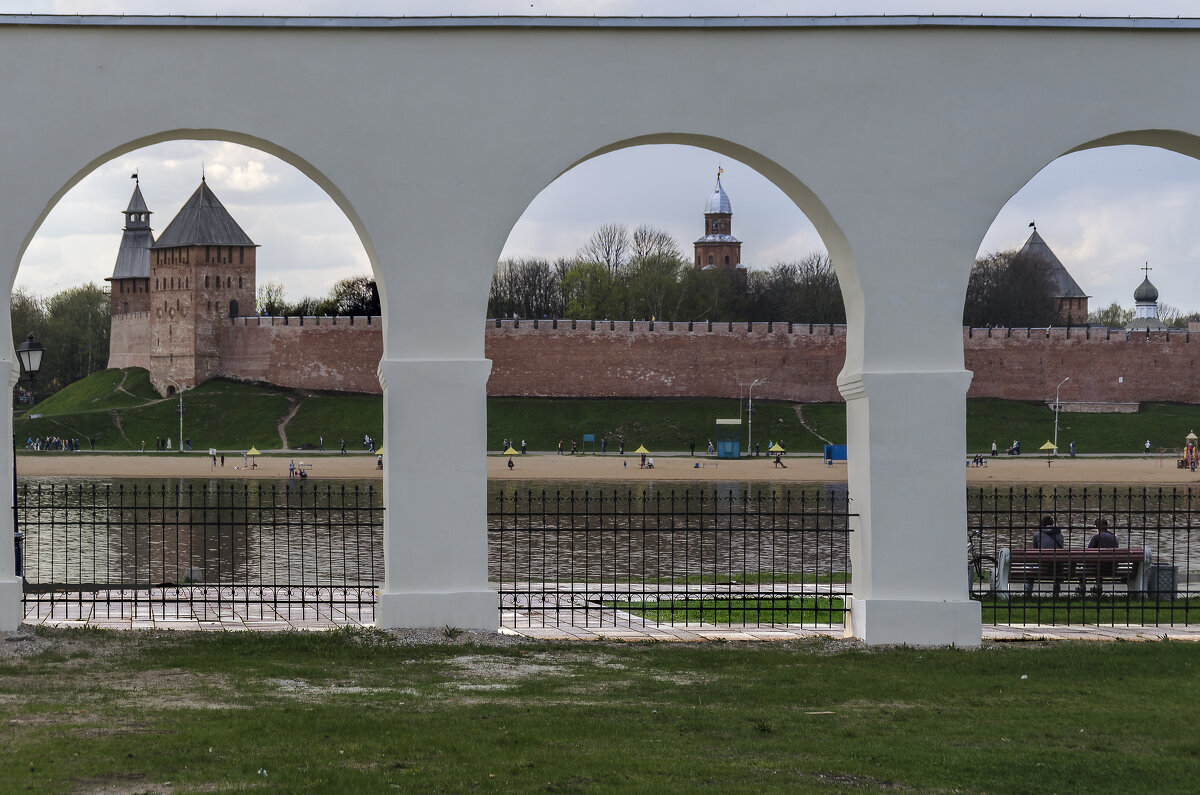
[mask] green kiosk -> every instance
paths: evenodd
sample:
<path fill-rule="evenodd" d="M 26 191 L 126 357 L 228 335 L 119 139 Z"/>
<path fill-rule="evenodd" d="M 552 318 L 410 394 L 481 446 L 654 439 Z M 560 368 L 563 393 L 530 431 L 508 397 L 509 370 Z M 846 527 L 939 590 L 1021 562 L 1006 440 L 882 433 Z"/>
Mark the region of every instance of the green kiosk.
<path fill-rule="evenodd" d="M 736 459 L 740 457 L 740 449 L 741 419 L 716 419 L 717 438 L 716 445 L 718 459 Z"/>

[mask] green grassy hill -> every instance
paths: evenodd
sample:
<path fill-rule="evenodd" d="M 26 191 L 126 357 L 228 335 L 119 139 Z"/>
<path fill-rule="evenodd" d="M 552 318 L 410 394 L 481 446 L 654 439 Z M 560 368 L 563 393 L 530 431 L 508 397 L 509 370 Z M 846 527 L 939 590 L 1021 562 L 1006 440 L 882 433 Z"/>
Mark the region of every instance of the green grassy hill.
<path fill-rule="evenodd" d="M 364 433 L 378 440 L 383 438 L 382 400 L 379 396 L 304 392 L 228 381 L 213 381 L 183 393 L 185 435 L 192 439 L 193 450 L 282 447 L 278 427 L 293 406 L 296 411 L 284 428 L 289 448 L 315 448 L 323 435 L 326 450 L 336 450 L 344 438 L 349 450 L 361 450 Z M 525 440 L 532 451 L 547 451 L 591 433 L 608 439 L 612 451 L 623 437 L 629 450 L 643 444 L 654 452 L 683 451 L 693 439 L 701 452 L 715 435 L 715 419 L 739 417 L 739 401 L 732 399 L 592 399 L 492 398 L 488 400 L 487 448 L 498 453 L 502 439 Z M 90 436 L 102 450 L 138 450 L 143 440 L 153 450 L 156 437 L 171 438 L 176 446 L 179 433 L 178 399 L 157 396 L 143 368 L 102 371 L 65 388 L 14 422 L 19 447 L 28 436 L 79 437 L 85 450 Z M 1140 454 L 1147 438 L 1155 451 L 1181 447 L 1189 430 L 1200 429 L 1200 405 L 1148 404 L 1135 414 L 1060 414 L 1059 441 L 1063 453 L 1074 439 L 1080 453 Z M 1037 454 L 1037 448 L 1054 434 L 1054 413 L 1043 403 L 983 399 L 967 401 L 967 452 L 987 452 L 994 439 L 1002 450 L 1019 438 L 1026 454 Z M 765 450 L 768 441 L 782 439 L 789 452 L 820 452 L 825 440 L 843 444 L 847 435 L 844 404 L 807 404 L 799 412 L 793 403 L 756 400 L 753 433 Z M 744 405 L 740 406 L 744 440 L 749 431 Z"/>

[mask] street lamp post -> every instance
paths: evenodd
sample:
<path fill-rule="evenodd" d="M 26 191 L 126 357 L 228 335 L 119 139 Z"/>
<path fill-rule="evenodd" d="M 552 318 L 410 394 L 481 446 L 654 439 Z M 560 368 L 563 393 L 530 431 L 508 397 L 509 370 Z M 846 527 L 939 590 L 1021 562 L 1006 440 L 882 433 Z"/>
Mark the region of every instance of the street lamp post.
<path fill-rule="evenodd" d="M 175 386 L 178 397 L 179 431 L 178 442 L 178 449 L 181 453 L 184 447 L 183 440 L 183 417 L 184 411 L 182 399 L 182 394 L 183 390 L 181 385 L 167 376 L 166 380 Z"/>
<path fill-rule="evenodd" d="M 32 393 L 32 387 L 41 364 L 44 352 L 44 346 L 30 333 L 17 349 L 18 358 L 22 370 L 28 374 Z M 14 430 L 12 441 L 13 464 L 12 481 L 14 545 L 15 556 L 14 561 L 14 574 L 18 577 L 23 576 L 23 565 L 21 543 L 23 536 L 19 529 L 18 492 L 16 456 L 16 435 Z"/>
<path fill-rule="evenodd" d="M 1062 385 L 1069 381 L 1069 375 L 1060 382 L 1056 390 L 1055 406 L 1054 435 L 1053 443 L 1055 448 L 1054 451 L 1054 455 L 1057 456 L 1057 448 L 1059 417 L 1060 407 L 1059 396 Z"/>
<path fill-rule="evenodd" d="M 747 450 L 748 454 L 752 452 L 753 448 L 752 437 L 753 407 L 752 399 L 753 387 L 761 381 L 759 379 L 755 379 L 750 386 L 749 391 L 749 395 L 747 411 L 748 421 L 748 441 Z"/>

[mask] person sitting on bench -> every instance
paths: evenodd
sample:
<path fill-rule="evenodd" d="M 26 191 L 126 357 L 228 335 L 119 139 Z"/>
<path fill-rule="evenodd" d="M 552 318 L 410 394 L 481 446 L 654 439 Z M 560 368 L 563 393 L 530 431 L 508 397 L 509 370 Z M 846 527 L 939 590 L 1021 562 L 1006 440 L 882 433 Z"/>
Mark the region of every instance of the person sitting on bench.
<path fill-rule="evenodd" d="M 1040 549 L 1060 549 L 1064 547 L 1065 541 L 1062 531 L 1056 527 L 1052 516 L 1044 515 L 1041 520 L 1039 529 L 1032 537 L 1032 547 Z M 1042 563 L 1042 572 L 1053 576 L 1053 596 L 1058 597 L 1064 574 L 1064 564 Z M 1032 594 L 1033 580 L 1027 580 L 1025 584 L 1025 593 L 1028 597 Z"/>
<path fill-rule="evenodd" d="M 1096 532 L 1088 543 L 1088 549 L 1117 549 L 1121 545 L 1115 533 L 1110 531 L 1108 521 L 1103 518 L 1098 518 L 1095 523 Z M 1097 563 L 1096 575 L 1097 579 L 1096 586 L 1092 593 L 1098 596 L 1102 591 L 1103 576 L 1111 576 L 1112 570 L 1112 564 L 1103 564 Z M 1086 594 L 1086 574 L 1081 574 L 1078 595 Z"/>

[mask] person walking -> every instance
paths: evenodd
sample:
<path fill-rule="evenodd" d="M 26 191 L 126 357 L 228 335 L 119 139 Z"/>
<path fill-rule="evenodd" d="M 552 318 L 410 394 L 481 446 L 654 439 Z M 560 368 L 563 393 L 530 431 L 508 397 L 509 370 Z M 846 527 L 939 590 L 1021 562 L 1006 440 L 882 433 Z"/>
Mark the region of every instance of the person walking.
<path fill-rule="evenodd" d="M 324 450 L 324 444 L 323 435 L 322 435 L 320 436 L 319 437 L 319 450 L 322 451 Z"/>
<path fill-rule="evenodd" d="M 690 455 L 694 457 L 695 445 L 694 439 L 689 441 Z"/>
<path fill-rule="evenodd" d="M 522 438 L 521 445 L 521 455 L 525 455 L 527 451 L 527 447 L 526 440 Z"/>
<path fill-rule="evenodd" d="M 1144 444 L 1145 454 L 1150 454 L 1151 450 L 1151 443 L 1149 439 L 1147 439 Z"/>
<path fill-rule="evenodd" d="M 998 447 L 997 443 L 994 439 L 991 445 L 991 456 L 996 457 L 998 454 Z"/>
<path fill-rule="evenodd" d="M 340 453 L 344 454 L 347 452 L 346 447 L 346 443 L 344 438 L 342 437 L 340 447 Z"/>
<path fill-rule="evenodd" d="M 1069 443 L 1069 454 L 1071 458 L 1076 457 L 1076 444 L 1074 440 Z"/>

